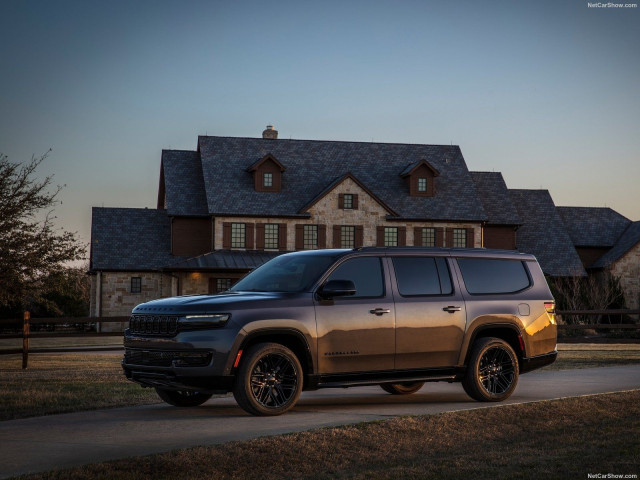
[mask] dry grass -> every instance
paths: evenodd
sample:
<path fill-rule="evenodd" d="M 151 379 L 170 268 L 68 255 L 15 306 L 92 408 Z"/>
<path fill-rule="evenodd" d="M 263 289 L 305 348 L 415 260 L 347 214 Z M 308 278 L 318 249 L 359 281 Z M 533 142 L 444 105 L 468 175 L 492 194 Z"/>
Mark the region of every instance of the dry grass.
<path fill-rule="evenodd" d="M 21 370 L 21 357 L 17 355 L 0 356 L 0 420 L 111 407 L 155 403 L 160 401 L 153 390 L 145 389 L 125 379 L 120 365 L 121 355 L 95 354 L 38 354 L 29 356 L 29 367 L 26 371 Z"/>
<path fill-rule="evenodd" d="M 599 349 L 587 349 L 583 348 L 573 349 L 566 347 L 560 350 L 556 362 L 544 368 L 551 370 L 562 370 L 580 368 L 587 368 L 622 365 L 636 364 L 640 363 L 640 350 L 634 344 L 629 347 L 622 345 L 617 345 L 613 348 L 608 348 L 604 345 L 598 345 Z"/>
<path fill-rule="evenodd" d="M 199 479 L 205 478 L 226 479 L 423 479 L 428 478 L 461 479 L 587 478 L 589 473 L 639 474 L 640 467 L 640 391 L 520 405 L 513 405 L 419 417 L 397 418 L 388 421 L 362 424 L 263 438 L 211 447 L 199 447 L 150 456 L 108 462 L 24 477 L 30 479 L 117 479 L 130 480 Z"/>

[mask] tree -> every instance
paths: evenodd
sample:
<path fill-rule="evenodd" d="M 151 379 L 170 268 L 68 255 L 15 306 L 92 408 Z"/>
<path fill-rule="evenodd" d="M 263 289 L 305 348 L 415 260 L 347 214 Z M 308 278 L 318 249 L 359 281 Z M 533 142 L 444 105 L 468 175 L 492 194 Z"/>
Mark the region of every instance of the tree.
<path fill-rule="evenodd" d="M 79 241 L 74 233 L 55 228 L 54 223 L 53 209 L 58 203 L 57 197 L 63 186 L 51 187 L 52 175 L 40 181 L 35 176 L 35 171 L 47 157 L 50 151 L 39 157 L 32 157 L 31 161 L 23 165 L 11 163 L 6 155 L 0 154 L 0 306 L 4 310 L 29 309 L 37 305 L 46 305 L 55 311 L 55 307 L 50 299 L 45 298 L 64 286 L 64 282 L 51 282 L 57 276 L 63 276 L 69 262 L 83 259 L 87 249 Z"/>

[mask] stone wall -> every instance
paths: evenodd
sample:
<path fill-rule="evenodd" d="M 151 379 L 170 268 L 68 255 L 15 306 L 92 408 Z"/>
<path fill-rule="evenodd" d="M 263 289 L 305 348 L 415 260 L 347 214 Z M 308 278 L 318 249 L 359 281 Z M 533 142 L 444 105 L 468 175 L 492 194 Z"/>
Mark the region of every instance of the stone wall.
<path fill-rule="evenodd" d="M 233 279 L 233 282 L 245 275 L 245 273 L 233 273 L 227 272 L 219 273 L 189 272 L 176 273 L 176 277 L 178 277 L 179 287 L 178 291 L 180 296 L 181 295 L 205 294 L 209 293 L 209 280 L 217 278 L 229 278 Z"/>
<path fill-rule="evenodd" d="M 128 316 L 136 305 L 150 300 L 176 295 L 175 281 L 171 276 L 159 273 L 143 272 L 101 272 L 100 275 L 92 275 L 91 298 L 91 316 L 109 317 L 114 316 Z M 122 331 L 127 325 L 123 323 L 106 323 L 101 325 L 101 331 Z M 131 277 L 141 277 L 141 293 L 131 293 Z M 98 309 L 98 281 L 100 282 L 101 294 L 101 304 Z"/>
<path fill-rule="evenodd" d="M 640 243 L 631 249 L 622 257 L 611 266 L 611 271 L 612 275 L 619 277 L 621 285 L 625 295 L 627 307 L 631 309 L 640 309 Z"/>
<path fill-rule="evenodd" d="M 349 178 L 347 178 L 308 210 L 312 218 L 306 219 L 261 218 L 237 217 L 219 217 L 214 219 L 215 230 L 214 249 L 223 249 L 223 222 L 252 223 L 287 223 L 287 250 L 291 251 L 295 250 L 295 224 L 320 224 L 327 225 L 327 248 L 332 248 L 332 225 L 363 225 L 363 246 L 376 246 L 377 226 L 407 226 L 407 245 L 413 245 L 413 227 L 431 227 L 474 228 L 474 247 L 482 247 L 482 228 L 480 223 L 411 222 L 395 222 L 386 220 L 387 211 L 373 198 Z M 338 195 L 342 193 L 358 194 L 358 210 L 338 209 Z"/>

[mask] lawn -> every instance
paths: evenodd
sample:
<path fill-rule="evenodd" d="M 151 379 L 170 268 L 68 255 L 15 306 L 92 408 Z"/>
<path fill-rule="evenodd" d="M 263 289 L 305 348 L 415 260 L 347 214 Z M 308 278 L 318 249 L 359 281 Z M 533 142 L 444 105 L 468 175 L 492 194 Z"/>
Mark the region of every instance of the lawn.
<path fill-rule="evenodd" d="M 637 475 L 640 470 L 640 390 L 518 405 L 510 405 L 427 416 L 396 418 L 385 421 L 330 428 L 207 447 L 197 447 L 160 454 L 107 462 L 24 477 L 28 479 L 109 479 L 154 480 L 215 478 L 220 479 L 421 479 L 488 479 L 589 478 L 589 474 L 604 476 L 592 478 L 620 478 L 606 475 Z"/>

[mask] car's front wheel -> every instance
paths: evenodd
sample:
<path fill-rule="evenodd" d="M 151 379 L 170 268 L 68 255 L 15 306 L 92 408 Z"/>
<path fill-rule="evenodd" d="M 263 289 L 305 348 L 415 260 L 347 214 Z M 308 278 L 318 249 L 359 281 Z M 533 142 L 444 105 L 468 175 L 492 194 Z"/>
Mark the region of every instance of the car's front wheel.
<path fill-rule="evenodd" d="M 156 388 L 155 390 L 160 398 L 168 404 L 179 407 L 191 407 L 198 406 L 204 403 L 212 397 L 213 395 L 199 392 L 186 390 L 182 391 L 166 390 L 167 389 Z"/>
<path fill-rule="evenodd" d="M 262 416 L 277 415 L 284 413 L 293 407 L 299 398 L 303 384 L 303 371 L 297 356 L 288 348 L 278 343 L 261 343 L 250 348 L 242 358 L 237 374 L 233 392 L 235 398 L 240 407 L 249 413 Z"/>
<path fill-rule="evenodd" d="M 421 389 L 425 382 L 405 382 L 401 383 L 397 383 L 389 384 L 390 383 L 380 384 L 381 388 L 388 393 L 396 395 L 405 395 L 414 393 Z"/>
<path fill-rule="evenodd" d="M 474 399 L 480 401 L 503 401 L 513 393 L 518 381 L 519 367 L 517 357 L 512 347 L 502 339 L 489 337 L 480 339 L 474 343 L 465 375 L 462 382 L 465 392 Z"/>

